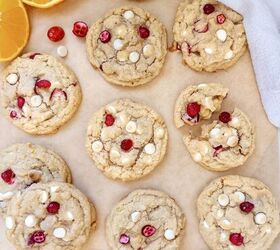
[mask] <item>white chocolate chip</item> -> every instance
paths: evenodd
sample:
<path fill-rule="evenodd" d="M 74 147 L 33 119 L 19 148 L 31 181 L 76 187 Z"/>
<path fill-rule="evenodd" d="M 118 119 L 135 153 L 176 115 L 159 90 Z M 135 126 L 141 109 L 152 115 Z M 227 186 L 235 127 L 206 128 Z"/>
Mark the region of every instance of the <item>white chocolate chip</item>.
<path fill-rule="evenodd" d="M 66 214 L 67 219 L 69 220 L 73 220 L 74 218 L 74 216 L 72 212 L 71 211 L 67 211 Z"/>
<path fill-rule="evenodd" d="M 231 121 L 228 123 L 234 127 L 238 128 L 240 125 L 240 121 L 238 117 L 233 117 Z"/>
<path fill-rule="evenodd" d="M 128 10 L 123 13 L 123 17 L 128 20 L 129 19 L 133 18 L 134 16 L 134 12 L 130 10 Z"/>
<path fill-rule="evenodd" d="M 223 209 L 218 209 L 216 215 L 217 218 L 219 219 L 225 216 L 223 215 L 225 214 Z"/>
<path fill-rule="evenodd" d="M 239 192 L 241 191 L 238 191 L 234 192 L 234 195 L 238 201 L 242 203 L 243 202 L 244 202 L 246 198 L 244 194 L 245 193 Z"/>
<path fill-rule="evenodd" d="M 119 158 L 121 156 L 118 150 L 114 149 L 113 147 L 110 151 L 110 158 Z"/>
<path fill-rule="evenodd" d="M 229 220 L 225 219 L 224 218 L 221 222 L 221 227 L 226 230 L 232 229 L 231 228 L 232 224 L 231 223 Z"/>
<path fill-rule="evenodd" d="M 225 42 L 227 38 L 227 34 L 225 30 L 223 29 L 219 29 L 218 31 L 217 29 L 216 35 L 219 40 L 223 42 Z"/>
<path fill-rule="evenodd" d="M 39 107 L 42 103 L 42 97 L 39 95 L 35 95 L 31 97 L 30 102 L 31 106 L 35 107 Z"/>
<path fill-rule="evenodd" d="M 126 26 L 125 25 L 122 25 L 118 26 L 115 30 L 115 31 L 119 38 L 120 37 L 122 38 L 126 35 L 127 31 Z"/>
<path fill-rule="evenodd" d="M 131 215 L 131 219 L 133 223 L 134 221 L 134 223 L 138 221 L 140 219 L 141 213 L 137 211 L 135 213 L 134 211 Z"/>
<path fill-rule="evenodd" d="M 15 85 L 17 83 L 18 79 L 18 75 L 14 73 L 9 74 L 6 78 L 6 81 L 11 85 Z"/>
<path fill-rule="evenodd" d="M 131 52 L 129 56 L 129 60 L 134 63 L 138 62 L 140 57 L 139 53 L 135 51 L 133 52 Z"/>
<path fill-rule="evenodd" d="M 213 128 L 210 132 L 210 137 L 219 137 L 221 133 L 221 130 L 218 128 Z"/>
<path fill-rule="evenodd" d="M 203 221 L 203 226 L 208 229 L 210 228 L 207 222 L 205 221 Z"/>
<path fill-rule="evenodd" d="M 199 153 L 195 153 L 193 156 L 193 160 L 196 162 L 200 162 L 202 159 L 202 155 Z"/>
<path fill-rule="evenodd" d="M 113 114 L 117 113 L 117 111 L 115 107 L 111 105 L 107 105 L 109 106 L 106 106 L 106 110 L 111 114 Z"/>
<path fill-rule="evenodd" d="M 115 50 L 121 50 L 122 49 L 124 44 L 123 41 L 124 40 L 118 39 L 117 39 L 113 42 L 113 46 Z"/>
<path fill-rule="evenodd" d="M 127 165 L 125 164 L 129 164 L 131 160 L 127 157 L 123 157 L 125 158 L 121 158 L 123 159 L 121 160 L 122 164 Z"/>
<path fill-rule="evenodd" d="M 220 241 L 222 242 L 226 241 L 227 238 L 227 234 L 224 232 L 223 231 L 220 235 Z"/>
<path fill-rule="evenodd" d="M 120 62 L 124 62 L 127 61 L 128 57 L 128 53 L 125 51 L 119 51 L 117 54 L 117 58 Z"/>
<path fill-rule="evenodd" d="M 254 218 L 256 224 L 261 225 L 265 224 L 267 219 L 266 214 L 261 212 L 259 213 L 257 213 Z"/>
<path fill-rule="evenodd" d="M 213 54 L 213 49 L 211 48 L 206 48 L 204 49 L 207 54 Z"/>
<path fill-rule="evenodd" d="M 145 45 L 143 49 L 143 53 L 145 57 L 149 57 L 153 55 L 154 53 L 154 47 L 152 45 L 148 44 L 146 45 Z"/>
<path fill-rule="evenodd" d="M 15 224 L 14 218 L 10 216 L 7 216 L 5 219 L 5 224 L 6 228 L 10 230 L 14 228 Z"/>
<path fill-rule="evenodd" d="M 13 192 L 9 191 L 5 193 L 0 193 L 0 201 L 7 200 L 11 199 L 13 195 Z"/>
<path fill-rule="evenodd" d="M 66 234 L 66 230 L 63 228 L 56 228 L 55 230 L 54 228 L 53 235 L 57 238 L 64 238 Z"/>
<path fill-rule="evenodd" d="M 173 240 L 175 238 L 175 234 L 173 230 L 171 229 L 167 229 L 166 231 L 165 229 L 164 237 L 168 240 Z"/>
<path fill-rule="evenodd" d="M 233 56 L 233 52 L 234 51 L 230 50 L 225 54 L 224 59 L 226 59 L 227 60 L 232 58 Z"/>
<path fill-rule="evenodd" d="M 156 150 L 156 148 L 154 144 L 152 143 L 147 143 L 149 144 L 145 145 L 144 149 L 145 153 L 149 154 L 150 155 L 154 154 Z"/>
<path fill-rule="evenodd" d="M 230 200 L 229 199 L 228 195 L 224 194 L 220 194 L 218 197 L 218 202 L 220 205 L 224 207 L 228 205 Z"/>
<path fill-rule="evenodd" d="M 59 186 L 51 186 L 50 189 L 51 193 L 55 193 L 57 190 L 58 192 Z"/>
<path fill-rule="evenodd" d="M 233 147 L 237 145 L 238 143 L 238 137 L 236 136 L 230 136 L 227 141 L 227 145 L 231 147 Z"/>
<path fill-rule="evenodd" d="M 134 133 L 136 131 L 137 127 L 137 126 L 136 122 L 132 121 L 129 121 L 126 126 L 126 131 L 130 133 Z"/>
<path fill-rule="evenodd" d="M 159 139 L 161 139 L 164 135 L 164 129 L 162 128 L 157 128 L 155 131 L 155 132 L 154 136 Z"/>
<path fill-rule="evenodd" d="M 37 220 L 35 216 L 33 215 L 28 215 L 25 219 L 25 225 L 30 228 L 34 227 L 37 223 Z"/>
<path fill-rule="evenodd" d="M 94 141 L 92 144 L 92 150 L 97 153 L 102 151 L 103 147 L 103 143 L 100 141 Z"/>
<path fill-rule="evenodd" d="M 202 83 L 198 85 L 197 88 L 200 89 L 206 88 L 208 85 L 206 83 Z"/>
<path fill-rule="evenodd" d="M 66 46 L 59 46 L 57 49 L 57 53 L 61 58 L 62 56 L 62 58 L 67 56 L 68 52 L 68 48 L 67 50 Z"/>
<path fill-rule="evenodd" d="M 48 192 L 44 191 L 42 191 L 40 195 L 40 198 L 39 199 L 41 203 L 45 203 L 48 199 Z"/>

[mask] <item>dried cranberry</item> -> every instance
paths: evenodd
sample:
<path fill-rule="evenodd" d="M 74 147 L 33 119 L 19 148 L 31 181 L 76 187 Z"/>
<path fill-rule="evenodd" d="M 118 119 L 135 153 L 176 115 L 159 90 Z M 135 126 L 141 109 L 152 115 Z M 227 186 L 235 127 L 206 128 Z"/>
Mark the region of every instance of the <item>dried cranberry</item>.
<path fill-rule="evenodd" d="M 40 230 L 36 231 L 29 235 L 28 239 L 28 243 L 27 243 L 30 247 L 30 245 L 34 245 L 36 243 L 40 244 L 44 242 L 46 238 L 46 235 L 44 231 L 43 230 Z"/>
<path fill-rule="evenodd" d="M 102 43 L 108 43 L 111 39 L 111 35 L 109 31 L 105 30 L 101 32 L 99 36 L 99 40 L 100 39 Z"/>
<path fill-rule="evenodd" d="M 39 53 L 34 53 L 30 55 L 29 58 L 33 60 L 37 55 L 42 55 Z"/>
<path fill-rule="evenodd" d="M 222 112 L 219 117 L 219 120 L 224 123 L 227 123 L 231 121 L 231 114 L 227 112 Z"/>
<path fill-rule="evenodd" d="M 74 35 L 78 36 L 79 37 L 85 37 L 87 34 L 88 30 L 88 26 L 85 22 L 81 21 L 78 21 L 74 23 L 72 31 Z"/>
<path fill-rule="evenodd" d="M 106 114 L 105 118 L 105 122 L 106 126 L 112 126 L 114 124 L 115 120 L 114 116 L 110 114 Z"/>
<path fill-rule="evenodd" d="M 210 4 L 205 4 L 203 8 L 204 13 L 207 15 L 208 15 L 215 11 L 215 9 L 214 5 Z"/>
<path fill-rule="evenodd" d="M 36 80 L 35 87 L 42 88 L 50 88 L 51 86 L 51 82 L 47 80 L 38 80 L 37 82 Z"/>
<path fill-rule="evenodd" d="M 223 24 L 225 22 L 226 18 L 224 14 L 220 14 L 216 16 L 218 17 L 216 19 L 218 24 Z"/>
<path fill-rule="evenodd" d="M 148 28 L 144 26 L 140 26 L 138 29 L 139 36 L 143 39 L 145 39 L 149 37 L 150 33 L 150 32 Z"/>
<path fill-rule="evenodd" d="M 52 92 L 49 99 L 52 100 L 54 96 L 58 95 L 63 96 L 64 96 L 65 100 L 67 100 L 67 96 L 66 92 L 61 89 L 57 88 L 55 88 Z"/>
<path fill-rule="evenodd" d="M 240 205 L 241 212 L 242 211 L 246 213 L 250 213 L 254 208 L 254 204 L 253 204 L 249 202 L 242 202 Z"/>
<path fill-rule="evenodd" d="M 244 237 L 239 233 L 231 233 L 229 237 L 230 242 L 234 245 L 239 246 L 241 246 L 242 245 L 244 241 Z"/>
<path fill-rule="evenodd" d="M 186 108 L 186 110 L 187 114 L 191 117 L 194 117 L 199 114 L 201 107 L 201 105 L 196 102 L 191 102 L 193 103 L 189 103 Z"/>
<path fill-rule="evenodd" d="M 25 99 L 23 97 L 19 96 L 17 99 L 17 104 L 20 109 L 22 109 L 22 107 L 23 107 L 25 103 Z"/>
<path fill-rule="evenodd" d="M 50 202 L 48 206 L 47 205 L 47 209 L 48 213 L 53 214 L 57 214 L 60 208 L 60 204 L 57 202 Z"/>
<path fill-rule="evenodd" d="M 53 26 L 55 27 L 52 27 L 48 30 L 47 35 L 50 40 L 54 42 L 57 42 L 63 39 L 65 35 L 65 33 L 62 27 L 58 26 Z"/>
<path fill-rule="evenodd" d="M 122 234 L 119 239 L 119 241 L 121 244 L 125 244 L 124 245 L 129 243 L 130 241 L 130 237 L 128 235 L 124 234 Z"/>
<path fill-rule="evenodd" d="M 153 226 L 151 225 L 147 225 L 143 227 L 142 230 L 142 235 L 146 236 L 144 237 L 149 237 L 155 234 L 156 230 L 157 229 Z"/>
<path fill-rule="evenodd" d="M 121 149 L 125 151 L 129 151 L 133 146 L 133 141 L 130 139 L 126 139 L 122 141 L 121 144 Z"/>
<path fill-rule="evenodd" d="M 17 117 L 17 112 L 14 110 L 13 109 L 10 113 L 10 117 L 13 119 L 16 119 Z"/>
<path fill-rule="evenodd" d="M 16 175 L 15 174 L 12 170 L 13 169 L 9 169 L 5 170 L 3 173 L 2 171 L 1 177 L 3 180 L 5 182 L 10 185 L 14 183 L 14 179 Z"/>

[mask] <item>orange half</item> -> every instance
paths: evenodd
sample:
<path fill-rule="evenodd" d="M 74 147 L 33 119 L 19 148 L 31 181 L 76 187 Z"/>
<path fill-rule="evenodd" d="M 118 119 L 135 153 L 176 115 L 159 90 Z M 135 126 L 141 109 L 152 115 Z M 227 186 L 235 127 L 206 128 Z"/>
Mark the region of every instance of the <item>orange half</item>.
<path fill-rule="evenodd" d="M 65 0 L 21 0 L 26 4 L 34 7 L 41 8 L 49 8 Z"/>

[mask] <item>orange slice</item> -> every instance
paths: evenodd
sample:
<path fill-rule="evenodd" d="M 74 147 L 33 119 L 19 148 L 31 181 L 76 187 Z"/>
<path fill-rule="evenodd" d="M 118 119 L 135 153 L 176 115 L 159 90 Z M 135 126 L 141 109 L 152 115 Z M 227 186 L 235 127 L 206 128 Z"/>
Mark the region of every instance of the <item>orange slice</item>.
<path fill-rule="evenodd" d="M 41 8 L 48 8 L 53 6 L 65 0 L 21 0 L 26 4 L 34 7 Z"/>
<path fill-rule="evenodd" d="M 27 14 L 25 9 L 21 1 L 21 0 L 8 0 L 3 1 L 1 0 L 0 3 L 0 61 L 6 61 L 11 60 L 17 56 L 20 53 L 27 43 L 29 35 L 29 23 Z"/>

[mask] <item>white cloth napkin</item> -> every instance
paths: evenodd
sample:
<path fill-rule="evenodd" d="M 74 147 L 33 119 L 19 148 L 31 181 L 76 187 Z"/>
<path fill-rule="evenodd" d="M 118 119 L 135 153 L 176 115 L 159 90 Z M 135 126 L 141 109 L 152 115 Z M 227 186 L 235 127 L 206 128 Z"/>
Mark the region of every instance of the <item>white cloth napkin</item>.
<path fill-rule="evenodd" d="M 258 85 L 264 107 L 268 117 L 271 123 L 280 128 L 280 0 L 219 0 L 244 16 L 244 24 L 246 32 L 251 55 Z"/>

